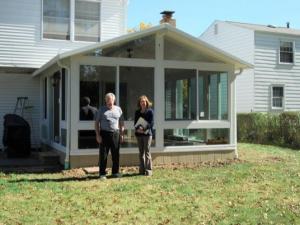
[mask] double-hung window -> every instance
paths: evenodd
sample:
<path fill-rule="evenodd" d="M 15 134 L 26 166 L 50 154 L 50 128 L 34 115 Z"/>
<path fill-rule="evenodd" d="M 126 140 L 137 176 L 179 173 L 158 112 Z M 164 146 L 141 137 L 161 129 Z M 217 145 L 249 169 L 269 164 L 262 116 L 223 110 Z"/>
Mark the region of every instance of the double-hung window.
<path fill-rule="evenodd" d="M 43 0 L 43 38 L 64 40 L 87 41 L 96 42 L 100 41 L 100 0 Z"/>
<path fill-rule="evenodd" d="M 280 85 L 273 85 L 271 88 L 271 105 L 272 109 L 283 109 L 284 107 L 284 86 Z"/>
<path fill-rule="evenodd" d="M 53 39 L 70 40 L 70 0 L 44 0 L 43 3 L 43 37 L 46 38 Z"/>
<path fill-rule="evenodd" d="M 100 3 L 101 2 L 97 1 L 76 0 L 75 3 L 75 40 L 82 41 L 89 41 L 96 42 L 100 41 Z"/>
<path fill-rule="evenodd" d="M 280 41 L 280 63 L 286 63 L 290 64 L 294 63 L 294 43 L 290 41 Z"/>

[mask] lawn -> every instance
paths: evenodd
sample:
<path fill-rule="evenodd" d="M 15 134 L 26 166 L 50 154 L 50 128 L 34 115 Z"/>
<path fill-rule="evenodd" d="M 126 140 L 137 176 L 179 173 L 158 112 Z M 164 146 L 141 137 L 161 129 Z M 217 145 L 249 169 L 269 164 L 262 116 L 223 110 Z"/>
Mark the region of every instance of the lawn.
<path fill-rule="evenodd" d="M 125 176 L 120 179 L 109 179 L 101 182 L 96 175 L 85 175 L 82 170 L 74 170 L 53 174 L 0 174 L 0 224 L 59 224 L 155 224 L 288 224 L 300 224 L 300 151 L 268 146 L 249 144 L 238 144 L 240 159 L 231 162 L 206 164 L 195 166 L 188 166 L 180 165 L 155 168 L 153 177 L 136 176 L 137 168 L 122 168 Z"/>

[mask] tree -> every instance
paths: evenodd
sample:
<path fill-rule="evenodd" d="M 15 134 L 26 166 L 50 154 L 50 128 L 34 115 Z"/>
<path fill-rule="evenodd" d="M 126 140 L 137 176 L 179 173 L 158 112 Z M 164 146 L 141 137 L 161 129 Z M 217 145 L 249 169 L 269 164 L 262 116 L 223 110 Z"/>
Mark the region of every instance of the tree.
<path fill-rule="evenodd" d="M 149 28 L 153 26 L 152 25 L 151 23 L 140 22 L 139 26 L 137 27 L 132 28 L 128 29 L 128 33 L 130 33 L 144 30 Z"/>

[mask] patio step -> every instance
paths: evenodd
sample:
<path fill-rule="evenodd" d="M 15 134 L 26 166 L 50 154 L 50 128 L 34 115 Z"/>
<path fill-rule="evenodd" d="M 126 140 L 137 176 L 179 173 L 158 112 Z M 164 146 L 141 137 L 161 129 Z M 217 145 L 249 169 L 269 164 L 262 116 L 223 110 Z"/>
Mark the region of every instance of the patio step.
<path fill-rule="evenodd" d="M 53 152 L 47 152 L 31 152 L 30 157 L 26 158 L 7 158 L 4 152 L 0 152 L 0 172 L 11 173 L 15 172 L 16 173 L 35 173 L 52 172 L 56 172 L 60 171 L 64 168 L 63 167 L 60 163 L 59 158 L 59 156 Z"/>

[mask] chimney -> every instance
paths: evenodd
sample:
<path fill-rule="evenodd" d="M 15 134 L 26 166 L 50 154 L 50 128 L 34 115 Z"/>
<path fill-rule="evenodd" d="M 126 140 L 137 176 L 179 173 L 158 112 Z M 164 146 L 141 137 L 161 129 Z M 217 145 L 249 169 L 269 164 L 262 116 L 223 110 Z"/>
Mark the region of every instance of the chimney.
<path fill-rule="evenodd" d="M 290 28 L 290 22 L 287 22 L 286 25 L 287 28 Z"/>
<path fill-rule="evenodd" d="M 160 20 L 160 24 L 167 23 L 175 27 L 176 27 L 176 20 L 174 19 L 172 19 L 172 14 L 176 11 L 164 11 L 159 14 L 162 14 L 162 19 Z"/>

